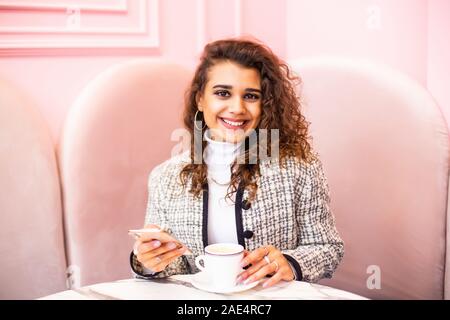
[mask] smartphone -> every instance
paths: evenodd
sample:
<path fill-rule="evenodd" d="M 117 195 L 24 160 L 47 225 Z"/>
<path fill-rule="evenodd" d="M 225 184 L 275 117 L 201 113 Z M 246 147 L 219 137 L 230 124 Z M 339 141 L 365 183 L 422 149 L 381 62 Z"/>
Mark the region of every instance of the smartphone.
<path fill-rule="evenodd" d="M 163 231 L 163 230 L 156 228 L 144 228 L 142 229 L 132 229 L 128 230 L 128 234 L 129 234 L 135 237 L 136 240 L 139 239 L 142 234 L 147 233 L 155 232 L 159 232 Z"/>
<path fill-rule="evenodd" d="M 164 230 L 156 228 L 145 228 L 141 229 L 132 229 L 128 230 L 128 234 L 134 237 L 135 240 L 138 240 L 142 234 L 147 233 L 156 232 L 160 232 L 164 231 Z M 174 238 L 172 238 L 173 240 L 177 245 L 177 249 L 178 249 L 184 246 L 179 242 L 179 241 Z M 188 255 L 192 254 L 192 251 L 188 248 L 185 246 L 187 248 L 183 255 Z"/>

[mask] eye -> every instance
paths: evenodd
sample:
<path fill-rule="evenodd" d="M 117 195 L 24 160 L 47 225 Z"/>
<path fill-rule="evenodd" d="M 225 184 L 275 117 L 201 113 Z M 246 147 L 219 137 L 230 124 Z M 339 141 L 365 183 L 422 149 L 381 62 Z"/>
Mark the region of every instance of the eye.
<path fill-rule="evenodd" d="M 216 95 L 217 95 L 221 97 L 228 97 L 230 95 L 228 91 L 224 90 L 220 90 L 213 93 Z"/>
<path fill-rule="evenodd" d="M 246 99 L 257 100 L 259 99 L 259 96 L 254 94 L 249 93 L 244 96 Z"/>

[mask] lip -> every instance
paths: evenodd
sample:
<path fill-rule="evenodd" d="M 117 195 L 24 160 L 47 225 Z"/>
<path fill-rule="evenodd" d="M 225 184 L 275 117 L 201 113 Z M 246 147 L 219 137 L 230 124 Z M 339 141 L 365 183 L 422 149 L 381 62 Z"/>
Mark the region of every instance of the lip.
<path fill-rule="evenodd" d="M 230 118 L 224 117 L 220 117 L 218 118 L 224 119 L 230 121 L 237 122 L 244 121 L 248 121 L 248 119 L 240 119 Z"/>
<path fill-rule="evenodd" d="M 225 128 L 233 130 L 236 130 L 245 128 L 249 122 L 249 120 L 243 119 L 234 119 L 222 117 L 218 117 L 219 121 Z M 245 122 L 240 126 L 234 126 L 227 123 L 223 120 L 223 119 L 234 122 L 238 122 L 243 121 Z"/>

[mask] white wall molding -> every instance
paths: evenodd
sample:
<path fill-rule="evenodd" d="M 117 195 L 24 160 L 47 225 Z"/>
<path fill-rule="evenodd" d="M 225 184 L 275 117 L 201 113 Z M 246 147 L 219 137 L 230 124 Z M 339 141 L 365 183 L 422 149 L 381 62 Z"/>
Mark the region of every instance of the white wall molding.
<path fill-rule="evenodd" d="M 94 26 L 84 27 L 80 21 L 85 13 L 79 9 L 74 7 L 70 8 L 72 16 L 68 16 L 66 25 L 62 26 L 31 27 L 11 26 L 0 26 L 0 55 L 19 54 L 44 54 L 53 49 L 65 49 L 69 54 L 71 49 L 103 49 L 107 48 L 116 49 L 136 48 L 149 49 L 158 49 L 160 44 L 159 33 L 159 0 L 129 0 L 117 2 L 116 5 L 126 5 L 127 13 L 118 15 L 114 13 L 113 18 L 128 19 L 127 26 L 115 27 L 113 19 L 110 27 L 104 26 Z M 103 12 L 102 16 L 106 22 L 109 16 L 108 12 Z M 1 5 L 5 5 L 6 1 L 1 1 Z M 107 1 L 111 6 L 113 1 Z M 131 18 L 126 15 L 132 13 Z"/>
<path fill-rule="evenodd" d="M 76 2 L 72 1 L 53 1 L 49 0 L 45 1 L 41 0 L 37 1 L 33 0 L 0 0 L 0 9 L 29 10 L 36 10 L 40 11 L 47 10 L 60 10 L 65 11 L 69 7 L 77 7 L 81 10 L 85 11 L 108 12 L 126 12 L 128 7 L 128 0 L 77 0 Z"/>

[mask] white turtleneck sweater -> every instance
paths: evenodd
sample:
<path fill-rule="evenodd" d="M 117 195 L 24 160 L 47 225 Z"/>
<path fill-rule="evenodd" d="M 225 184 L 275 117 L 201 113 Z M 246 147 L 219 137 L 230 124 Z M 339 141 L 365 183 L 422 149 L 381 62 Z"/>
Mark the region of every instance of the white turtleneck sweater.
<path fill-rule="evenodd" d="M 220 142 L 212 140 L 207 130 L 204 137 L 207 142 L 207 146 L 205 151 L 204 160 L 208 167 L 208 186 L 209 190 L 208 207 L 208 244 L 223 242 L 238 243 L 236 225 L 234 200 L 235 202 L 235 192 L 232 196 L 232 201 L 226 197 L 227 191 L 231 176 L 231 165 L 238 155 L 241 143 L 236 144 L 227 142 Z"/>
<path fill-rule="evenodd" d="M 231 165 L 236 158 L 239 152 L 239 148 L 242 142 L 236 144 L 225 142 L 219 142 L 212 140 L 207 130 L 204 137 L 207 143 L 204 160 L 208 167 L 208 186 L 209 190 L 208 207 L 208 244 L 212 244 L 221 242 L 238 243 L 236 226 L 235 209 L 234 203 L 236 192 L 232 196 L 232 201 L 225 199 L 231 176 Z M 298 276 L 293 266 L 289 263 L 296 280 Z"/>

